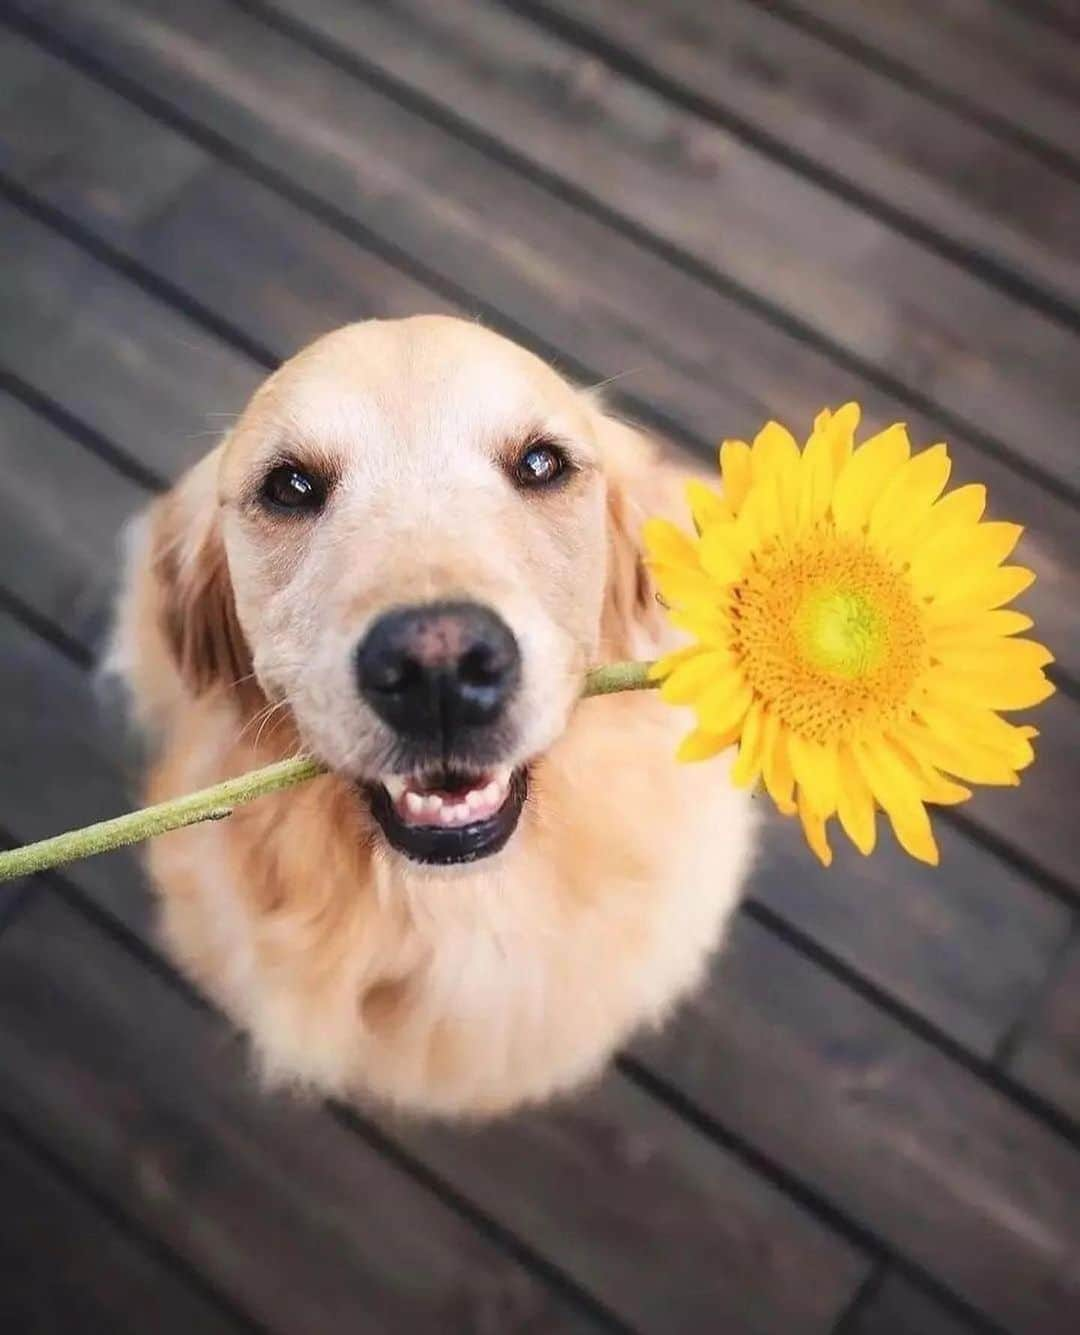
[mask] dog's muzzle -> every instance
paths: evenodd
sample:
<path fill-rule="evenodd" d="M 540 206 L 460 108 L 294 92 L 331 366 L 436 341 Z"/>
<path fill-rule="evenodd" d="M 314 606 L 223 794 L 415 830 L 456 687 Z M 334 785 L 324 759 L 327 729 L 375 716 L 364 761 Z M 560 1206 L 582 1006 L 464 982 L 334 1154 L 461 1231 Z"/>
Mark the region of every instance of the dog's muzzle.
<path fill-rule="evenodd" d="M 527 792 L 527 774 L 498 763 L 507 748 L 506 711 L 521 681 L 521 654 L 513 633 L 493 610 L 471 602 L 441 602 L 393 609 L 374 622 L 356 651 L 356 677 L 360 695 L 393 732 L 404 763 L 397 773 L 367 787 L 372 811 L 391 846 L 416 861 L 443 864 L 476 860 L 502 848 L 516 828 Z"/>

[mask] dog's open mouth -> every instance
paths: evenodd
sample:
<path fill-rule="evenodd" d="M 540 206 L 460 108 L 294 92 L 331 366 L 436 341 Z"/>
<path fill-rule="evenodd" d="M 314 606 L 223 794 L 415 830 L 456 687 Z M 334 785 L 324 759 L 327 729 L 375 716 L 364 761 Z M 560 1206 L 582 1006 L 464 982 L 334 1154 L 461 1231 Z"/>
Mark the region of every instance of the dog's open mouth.
<path fill-rule="evenodd" d="M 527 770 L 499 767 L 481 772 L 441 770 L 405 778 L 392 776 L 367 788 L 373 815 L 391 846 L 417 862 L 443 865 L 473 861 L 493 854 L 504 846 L 517 826 L 527 792 Z"/>

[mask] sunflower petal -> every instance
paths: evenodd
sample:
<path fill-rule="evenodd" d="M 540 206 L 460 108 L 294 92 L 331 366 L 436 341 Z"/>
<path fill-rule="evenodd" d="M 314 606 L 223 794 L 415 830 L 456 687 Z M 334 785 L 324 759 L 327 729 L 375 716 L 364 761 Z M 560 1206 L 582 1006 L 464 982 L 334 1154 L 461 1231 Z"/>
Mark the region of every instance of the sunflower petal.
<path fill-rule="evenodd" d="M 731 772 L 732 782 L 738 787 L 748 787 L 755 782 L 761 772 L 762 756 L 761 748 L 763 727 L 763 713 L 760 701 L 756 700 L 751 703 L 743 721 L 738 756 Z"/>
<path fill-rule="evenodd" d="M 664 518 L 653 517 L 646 520 L 642 527 L 641 536 L 648 558 L 653 561 L 667 564 L 684 565 L 696 570 L 700 566 L 697 543 L 687 535 L 685 531 L 674 523 Z"/>
<path fill-rule="evenodd" d="M 833 476 L 837 477 L 853 453 L 854 445 L 854 435 L 861 419 L 861 410 L 857 402 L 849 401 L 844 404 L 831 415 L 828 424 L 829 429 L 828 434 L 832 450 Z M 819 429 L 815 420 L 815 432 Z"/>
<path fill-rule="evenodd" d="M 916 720 L 898 727 L 898 732 L 905 745 L 925 763 L 967 782 L 1006 787 L 1016 786 L 1019 782 L 1015 769 L 1001 753 L 979 742 L 970 739 L 958 740 L 936 725 L 934 713 L 920 706 L 920 713 L 927 715 L 930 721 Z"/>
<path fill-rule="evenodd" d="M 787 743 L 788 737 L 775 712 L 766 711 L 761 745 L 763 777 L 766 790 L 779 811 L 785 815 L 794 815 L 796 808 L 793 798 L 794 780 Z"/>
<path fill-rule="evenodd" d="M 750 687 L 738 673 L 731 672 L 718 681 L 699 697 L 694 706 L 700 726 L 703 730 L 717 734 L 724 733 L 741 723 L 751 702 L 752 694 Z"/>
<path fill-rule="evenodd" d="M 871 792 L 848 747 L 841 747 L 838 756 L 837 812 L 841 825 L 851 841 L 862 854 L 867 856 L 873 851 L 876 841 L 876 826 L 875 803 Z"/>
<path fill-rule="evenodd" d="M 677 705 L 690 704 L 702 695 L 712 683 L 732 668 L 733 661 L 730 655 L 714 650 L 704 650 L 694 657 L 675 666 L 660 688 L 661 697 L 669 704 Z"/>
<path fill-rule="evenodd" d="M 646 675 L 650 681 L 662 681 L 681 665 L 699 657 L 702 651 L 699 645 L 689 645 L 678 649 L 658 659 L 651 664 Z"/>
<path fill-rule="evenodd" d="M 646 565 L 663 600 L 669 607 L 683 607 L 697 603 L 709 604 L 716 601 L 718 591 L 715 584 L 702 570 L 680 565 L 669 565 L 649 560 Z"/>
<path fill-rule="evenodd" d="M 820 816 L 827 817 L 835 811 L 837 796 L 837 761 L 835 747 L 813 742 L 793 732 L 789 738 L 790 757 L 795 780 L 813 808 Z"/>
<path fill-rule="evenodd" d="M 734 517 L 731 507 L 714 489 L 697 479 L 690 479 L 685 486 L 687 501 L 695 527 L 699 535 L 712 524 L 731 521 Z"/>
<path fill-rule="evenodd" d="M 710 733 L 700 729 L 696 729 L 684 737 L 676 753 L 676 760 L 682 763 L 695 763 L 709 759 L 730 747 L 738 737 L 738 729 L 733 729 L 723 734 Z"/>
<path fill-rule="evenodd" d="M 966 705 L 1001 711 L 1021 710 L 1033 707 L 1047 699 L 1054 693 L 1055 687 L 1042 671 L 1037 669 L 1013 670 L 1003 666 L 999 669 L 953 673 L 944 668 L 931 668 L 924 674 L 923 683 L 928 698 L 945 706 Z"/>
<path fill-rule="evenodd" d="M 830 867 L 832 860 L 832 852 L 827 839 L 826 828 L 826 819 L 816 813 L 811 806 L 803 790 L 800 787 L 798 801 L 798 812 L 805 837 L 809 846 L 825 867 Z"/>
<path fill-rule="evenodd" d="M 913 456 L 896 472 L 874 504 L 869 523 L 869 534 L 876 543 L 892 546 L 913 534 L 928 518 L 930 508 L 940 495 L 947 482 L 951 466 L 946 445 L 938 444 Z"/>
<path fill-rule="evenodd" d="M 700 541 L 700 556 L 702 567 L 712 579 L 726 585 L 737 581 L 745 568 L 746 550 L 741 531 L 736 523 L 720 523 L 710 526 L 703 534 Z"/>
<path fill-rule="evenodd" d="M 751 452 L 750 446 L 742 440 L 725 440 L 720 447 L 719 462 L 722 479 L 722 495 L 731 508 L 733 513 L 737 514 L 750 488 L 752 477 Z"/>
<path fill-rule="evenodd" d="M 886 812 L 901 847 L 912 856 L 931 865 L 938 865 L 939 854 L 915 777 L 883 738 L 854 748 L 856 761 L 874 796 Z"/>
<path fill-rule="evenodd" d="M 872 437 L 855 450 L 838 477 L 831 503 L 832 513 L 838 529 L 843 532 L 857 532 L 868 520 L 874 503 L 890 480 L 909 457 L 910 447 L 905 426 L 897 424 Z"/>

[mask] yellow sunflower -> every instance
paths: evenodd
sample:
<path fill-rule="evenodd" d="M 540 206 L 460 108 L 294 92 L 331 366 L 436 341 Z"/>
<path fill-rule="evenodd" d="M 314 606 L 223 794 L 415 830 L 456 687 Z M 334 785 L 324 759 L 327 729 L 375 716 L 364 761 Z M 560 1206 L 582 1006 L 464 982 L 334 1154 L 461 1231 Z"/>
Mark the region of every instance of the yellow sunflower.
<path fill-rule="evenodd" d="M 885 811 L 904 850 L 933 865 L 939 858 L 925 805 L 959 803 L 971 795 L 961 782 L 1012 785 L 1033 757 L 1034 728 L 1007 723 L 998 712 L 1033 707 L 1054 690 L 1043 670 L 1053 657 L 1042 645 L 1019 636 L 1033 624 L 1026 615 L 1003 607 L 1033 582 L 1033 572 L 1005 562 L 1022 532 L 1015 524 L 982 521 L 986 489 L 971 484 L 944 494 L 951 463 L 943 443 L 913 455 L 904 425 L 893 425 L 854 447 L 860 409 L 853 403 L 820 414 L 803 451 L 785 428 L 770 421 L 751 444 L 730 439 L 720 449 L 723 496 L 696 481 L 688 487 L 696 537 L 659 518 L 644 529 L 649 563 L 672 621 L 696 641 L 653 665 L 665 700 L 693 707 L 698 724 L 680 746 L 679 759 L 701 761 L 738 742 L 733 781 L 747 787 L 760 779 L 782 813 L 799 814 L 809 844 L 826 866 L 832 860 L 825 827 L 833 815 L 864 855 L 875 847 L 877 806 Z"/>

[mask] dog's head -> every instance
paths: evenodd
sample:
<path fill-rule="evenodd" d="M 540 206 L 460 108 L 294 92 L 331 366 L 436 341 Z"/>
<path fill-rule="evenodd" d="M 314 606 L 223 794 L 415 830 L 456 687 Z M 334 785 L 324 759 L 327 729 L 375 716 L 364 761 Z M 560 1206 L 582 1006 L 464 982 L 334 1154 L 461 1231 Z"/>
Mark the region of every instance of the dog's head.
<path fill-rule="evenodd" d="M 261 387 L 224 443 L 159 503 L 154 540 L 159 619 L 181 675 L 191 693 L 230 692 L 245 709 L 281 704 L 306 748 L 358 786 L 390 846 L 415 861 L 444 865 L 496 853 L 514 833 L 528 786 L 529 767 L 565 729 L 587 667 L 603 658 L 650 652 L 658 613 L 636 542 L 654 474 L 649 447 L 532 354 L 473 324 L 436 316 L 351 326 L 324 337 L 281 368 Z"/>

